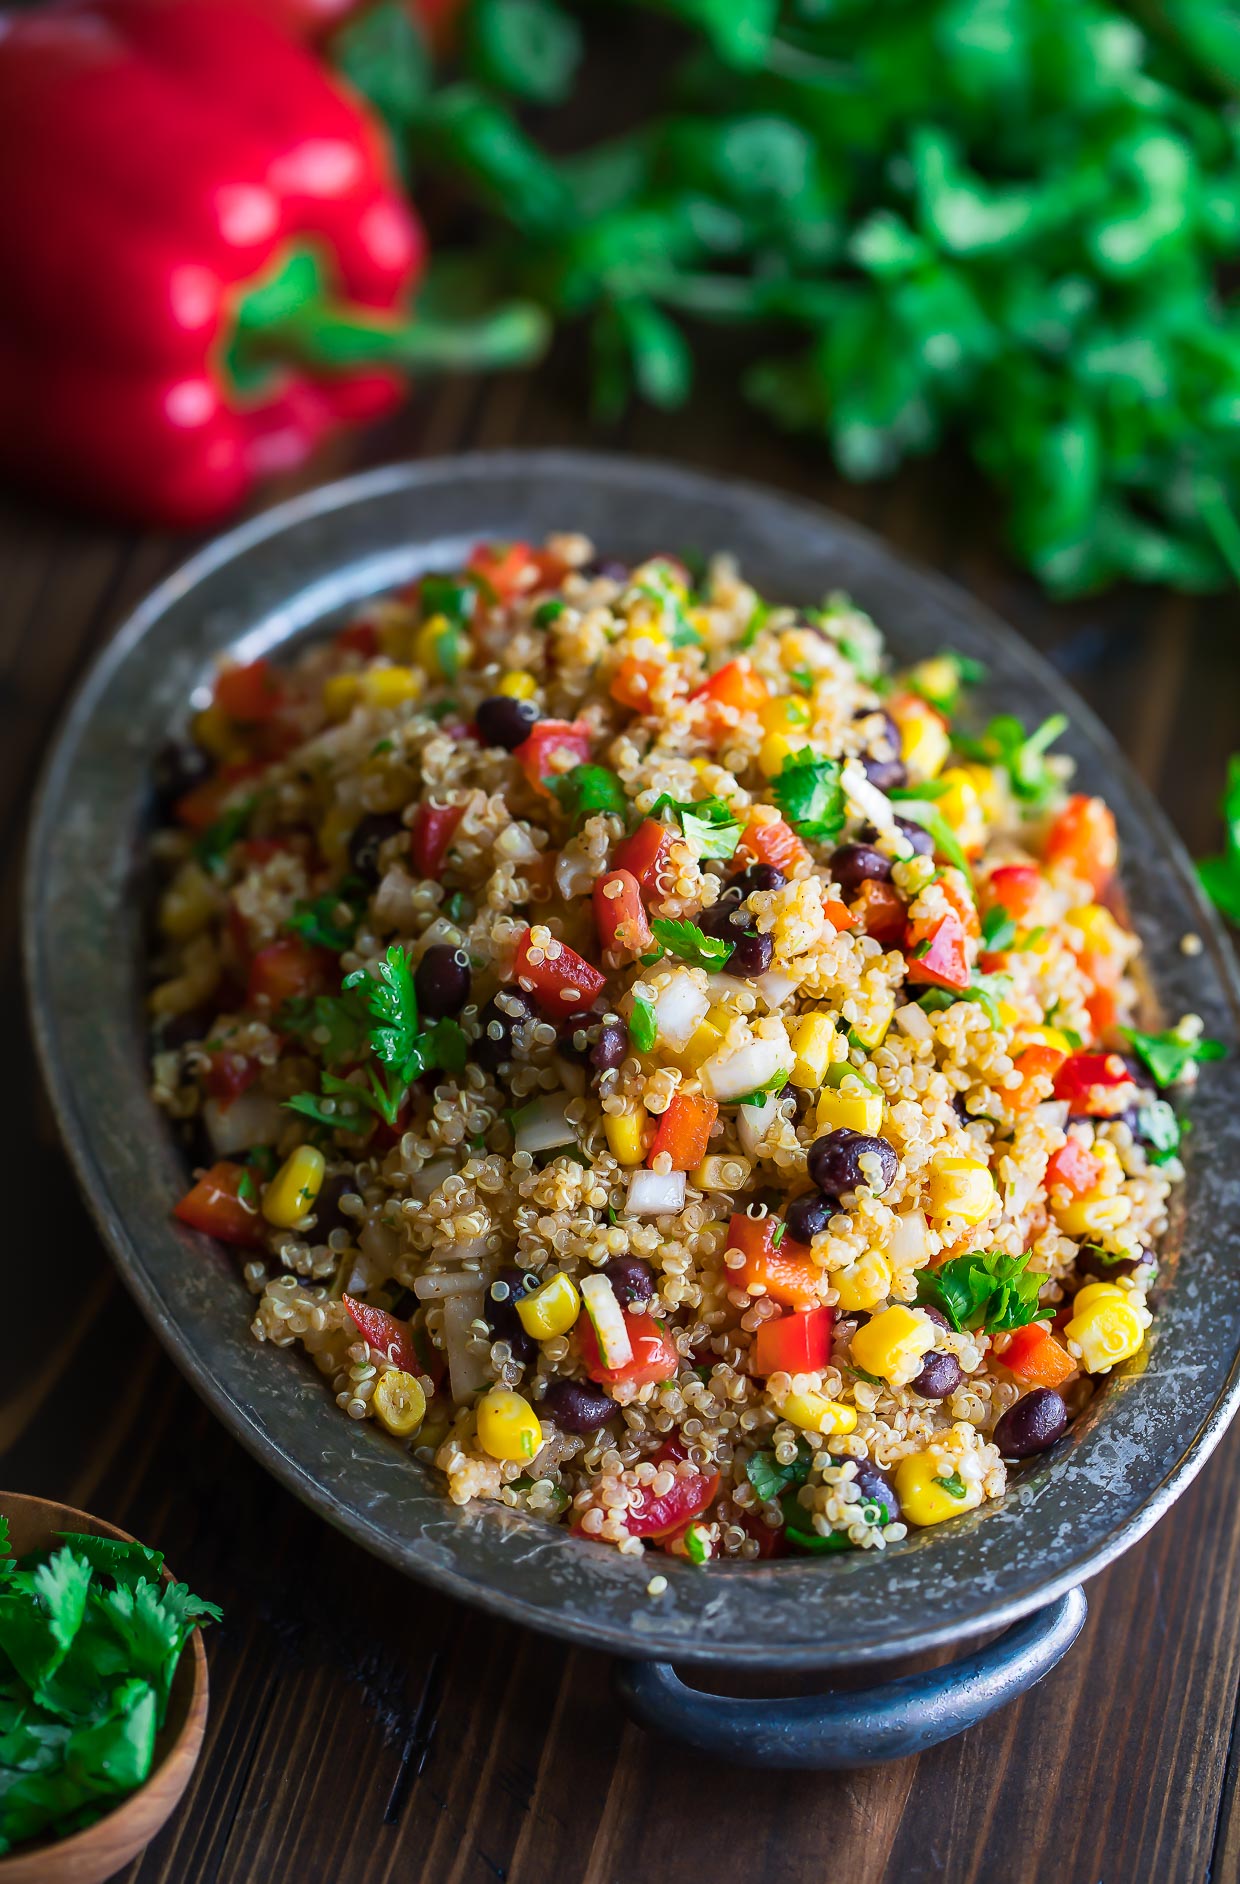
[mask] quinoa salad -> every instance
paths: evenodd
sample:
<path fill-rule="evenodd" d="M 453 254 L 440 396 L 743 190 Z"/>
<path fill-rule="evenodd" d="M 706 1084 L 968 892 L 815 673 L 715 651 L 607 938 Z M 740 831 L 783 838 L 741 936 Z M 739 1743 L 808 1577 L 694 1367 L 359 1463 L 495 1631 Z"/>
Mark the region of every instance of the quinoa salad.
<path fill-rule="evenodd" d="M 1171 1190 L 1183 1175 L 1176 1097 L 1221 1050 L 1189 1015 L 1162 1033 L 1138 1026 L 1138 941 L 1123 918 L 1114 820 L 1102 800 L 1073 792 L 1059 716 L 1036 728 L 971 709 L 976 664 L 950 652 L 893 672 L 874 623 L 843 596 L 792 609 L 762 599 L 726 554 L 694 573 L 669 554 L 629 568 L 568 533 L 541 545 L 482 543 L 463 569 L 427 574 L 282 668 L 264 659 L 223 665 L 159 760 L 158 893 L 150 997 L 153 1095 L 184 1136 L 193 1172 L 176 1218 L 235 1249 L 253 1299 L 252 1338 L 303 1349 L 324 1379 L 324 1418 L 371 1420 L 436 1474 L 453 1502 L 501 1501 L 632 1555 L 655 1549 L 695 1561 L 881 1548 L 1002 1496 L 1012 1467 L 1054 1446 L 1114 1366 L 1141 1363 Z M 213 1261 L 209 1245 L 187 1234 L 185 1262 Z"/>

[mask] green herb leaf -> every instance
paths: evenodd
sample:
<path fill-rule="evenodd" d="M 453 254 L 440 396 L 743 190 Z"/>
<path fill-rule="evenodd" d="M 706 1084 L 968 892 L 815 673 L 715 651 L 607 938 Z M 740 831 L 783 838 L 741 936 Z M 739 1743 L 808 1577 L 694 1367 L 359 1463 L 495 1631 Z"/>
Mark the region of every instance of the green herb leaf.
<path fill-rule="evenodd" d="M 740 841 L 743 826 L 727 802 L 717 797 L 710 797 L 697 801 L 681 802 L 664 793 L 655 801 L 647 815 L 657 819 L 668 809 L 675 815 L 689 848 L 698 860 L 711 858 L 727 860 L 733 855 Z"/>
<path fill-rule="evenodd" d="M 565 811 L 576 831 L 592 815 L 607 813 L 624 818 L 627 811 L 627 800 L 623 786 L 618 776 L 608 768 L 588 762 L 576 765 L 568 771 L 545 781 Z"/>
<path fill-rule="evenodd" d="M 755 1089 L 732 1102 L 736 1105 L 761 1105 L 767 1097 L 778 1093 L 787 1085 L 790 1075 L 788 1070 L 782 1069 L 775 1074 L 762 1087 Z"/>
<path fill-rule="evenodd" d="M 633 1045 L 638 1052 L 649 1052 L 654 1046 L 658 1037 L 658 1025 L 654 1005 L 643 998 L 636 998 L 627 1028 Z"/>
<path fill-rule="evenodd" d="M 541 630 L 549 629 L 564 613 L 567 605 L 559 598 L 552 598 L 537 605 L 533 612 L 532 618 L 534 626 Z"/>
<path fill-rule="evenodd" d="M 843 828 L 845 813 L 844 793 L 841 784 L 842 763 L 836 759 L 819 757 L 808 747 L 788 756 L 772 788 L 774 798 L 785 818 L 804 839 L 824 843 L 832 842 Z"/>
<path fill-rule="evenodd" d="M 1002 905 L 996 904 L 984 914 L 981 925 L 982 940 L 988 952 L 999 953 L 1006 951 L 1014 941 L 1017 933 L 1015 921 Z"/>
<path fill-rule="evenodd" d="M 936 850 L 962 873 L 967 884 L 971 884 L 971 872 L 968 860 L 956 837 L 937 806 L 924 799 L 903 799 L 900 804 L 900 812 L 903 817 L 921 826 L 932 837 Z"/>
<path fill-rule="evenodd" d="M 938 1307 L 956 1332 L 979 1330 L 989 1333 L 1008 1331 L 1054 1316 L 1052 1307 L 1039 1305 L 1039 1292 L 1047 1277 L 1040 1273 L 1027 1273 L 1030 1252 L 1013 1257 L 994 1251 L 985 1253 L 975 1252 L 948 1261 L 935 1272 L 925 1268 L 917 1274 L 917 1300 L 920 1305 Z"/>
<path fill-rule="evenodd" d="M 1042 723 L 1032 734 L 1027 735 L 1021 721 L 1014 716 L 1002 715 L 991 720 L 980 739 L 957 738 L 956 743 L 967 756 L 998 766 L 1006 772 L 1013 795 L 1031 811 L 1042 809 L 1061 789 L 1059 777 L 1046 761 L 1047 748 L 1068 728 L 1066 715 L 1056 713 Z"/>
<path fill-rule="evenodd" d="M 653 937 L 665 952 L 693 965 L 712 971 L 720 969 L 731 954 L 733 945 L 724 939 L 708 936 L 696 925 L 686 920 L 655 918 L 650 924 Z"/>
<path fill-rule="evenodd" d="M 1226 1056 L 1227 1049 L 1222 1043 L 1204 1037 L 1193 1040 L 1182 1038 L 1175 1029 L 1158 1034 L 1150 1034 L 1121 1027 L 1120 1032 L 1133 1048 L 1161 1089 L 1181 1084 L 1190 1067 L 1195 1064 L 1219 1060 Z"/>
<path fill-rule="evenodd" d="M 696 1525 L 690 1525 L 684 1533 L 686 1554 L 693 1563 L 700 1565 L 708 1562 L 708 1553 L 701 1535 L 701 1528 Z"/>
<path fill-rule="evenodd" d="M 1152 1100 L 1139 1107 L 1137 1131 L 1145 1147 L 1148 1161 L 1157 1166 L 1165 1165 L 1180 1153 L 1182 1138 L 1182 1126 L 1171 1105 L 1166 1100 Z"/>
<path fill-rule="evenodd" d="M 313 901 L 297 903 L 284 926 L 312 945 L 340 953 L 352 945 L 366 897 L 364 885 L 342 885 L 338 890 L 326 893 Z"/>
<path fill-rule="evenodd" d="M 195 857 L 204 869 L 214 875 L 222 875 L 226 867 L 228 851 L 246 833 L 252 813 L 258 801 L 258 794 L 249 796 L 228 809 L 197 838 L 194 848 Z"/>
<path fill-rule="evenodd" d="M 773 1451 L 760 1451 L 752 1454 L 745 1464 L 746 1477 L 760 1501 L 767 1502 L 778 1497 L 790 1487 L 795 1487 L 805 1483 L 813 1459 L 809 1446 L 799 1441 L 796 1461 L 788 1465 L 781 1464 Z"/>
<path fill-rule="evenodd" d="M 957 1472 L 946 1477 L 936 1476 L 934 1482 L 938 1484 L 952 1497 L 959 1500 L 964 1500 L 968 1496 L 967 1488 Z"/>

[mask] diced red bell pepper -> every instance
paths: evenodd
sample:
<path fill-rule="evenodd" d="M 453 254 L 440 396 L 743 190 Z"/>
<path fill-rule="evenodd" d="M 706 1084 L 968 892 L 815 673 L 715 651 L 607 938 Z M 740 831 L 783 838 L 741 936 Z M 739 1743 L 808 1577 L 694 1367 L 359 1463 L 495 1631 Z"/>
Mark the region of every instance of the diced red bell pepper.
<path fill-rule="evenodd" d="M 203 833 L 219 820 L 227 802 L 244 779 L 255 775 L 263 769 L 261 762 L 247 761 L 225 766 L 178 799 L 174 807 L 174 814 L 178 822 L 195 833 Z"/>
<path fill-rule="evenodd" d="M 1119 1008 L 1114 988 L 1108 986 L 1099 986 L 1086 998 L 1085 1007 L 1091 1021 L 1095 1040 L 1104 1040 L 1114 1029 L 1118 1020 Z"/>
<path fill-rule="evenodd" d="M 413 865 L 420 877 L 433 881 L 437 880 L 443 867 L 447 851 L 464 812 L 463 806 L 439 806 L 424 802 L 417 808 L 411 829 L 410 846 Z"/>
<path fill-rule="evenodd" d="M 636 1504 L 630 1506 L 624 1515 L 625 1526 L 630 1535 L 655 1539 L 669 1537 L 703 1514 L 714 1500 L 719 1488 L 720 1475 L 713 1471 L 677 1474 L 673 1487 L 665 1493 L 655 1494 L 649 1486 L 641 1489 Z M 675 1472 L 680 1460 L 679 1449 L 665 1445 L 653 1456 L 652 1463 Z"/>
<path fill-rule="evenodd" d="M 787 1546 L 782 1526 L 774 1527 L 767 1524 L 754 1512 L 745 1510 L 737 1512 L 737 1520 L 746 1532 L 758 1545 L 757 1558 L 761 1561 L 787 1555 Z"/>
<path fill-rule="evenodd" d="M 756 1333 L 751 1351 L 751 1372 L 764 1377 L 779 1372 L 798 1374 L 817 1372 L 826 1366 L 830 1356 L 834 1312 L 830 1307 L 820 1306 L 811 1309 L 792 1312 L 763 1322 Z"/>
<path fill-rule="evenodd" d="M 1067 865 L 1075 877 L 1089 883 L 1097 895 L 1103 891 L 1114 876 L 1118 861 L 1118 842 L 1115 821 L 1110 809 L 1100 798 L 1077 794 L 1072 796 L 1054 821 L 1047 839 L 1046 854 L 1048 863 Z"/>
<path fill-rule="evenodd" d="M 389 1364 L 404 1371 L 416 1374 L 422 1371 L 409 1324 L 396 1318 L 384 1309 L 364 1303 L 346 1294 L 341 1297 L 342 1304 L 373 1352 L 387 1360 Z"/>
<path fill-rule="evenodd" d="M 647 1159 L 651 1167 L 660 1154 L 666 1152 L 671 1156 L 673 1171 L 691 1171 L 701 1163 L 707 1153 L 711 1131 L 718 1117 L 718 1103 L 702 1094 L 677 1091 L 659 1120 Z"/>
<path fill-rule="evenodd" d="M 364 617 L 346 625 L 335 637 L 335 645 L 343 650 L 356 653 L 364 660 L 371 660 L 378 654 L 380 645 L 379 626 L 374 620 Z"/>
<path fill-rule="evenodd" d="M 680 1357 L 662 1322 L 650 1315 L 626 1312 L 626 1323 L 632 1349 L 632 1358 L 622 1367 L 611 1369 L 604 1366 L 592 1325 L 587 1315 L 580 1316 L 574 1328 L 586 1372 L 591 1379 L 609 1388 L 633 1388 L 670 1379 L 679 1369 Z"/>
<path fill-rule="evenodd" d="M 262 865 L 278 855 L 285 854 L 293 848 L 288 839 L 268 836 L 243 839 L 241 846 L 242 854 L 248 865 Z"/>
<path fill-rule="evenodd" d="M 1014 1068 L 1022 1078 L 1019 1088 L 1005 1090 L 1005 1097 L 1009 1106 L 1018 1111 L 1031 1109 L 1047 1096 L 1042 1085 L 1047 1076 L 1054 1075 L 1064 1061 L 1062 1050 L 1036 1042 L 1016 1055 L 1013 1062 Z"/>
<path fill-rule="evenodd" d="M 1072 1112 L 1101 1117 L 1114 1116 L 1125 1109 L 1128 1096 L 1124 1090 L 1132 1084 L 1132 1076 L 1122 1057 L 1114 1052 L 1076 1052 L 1063 1061 L 1056 1076 L 1054 1087 L 1054 1098 L 1067 1101 Z"/>
<path fill-rule="evenodd" d="M 330 984 L 335 965 L 334 959 L 327 951 L 313 947 L 299 937 L 284 937 L 258 951 L 250 962 L 246 999 L 247 1006 L 263 1014 L 275 1014 L 287 1001 L 325 992 Z"/>
<path fill-rule="evenodd" d="M 735 1213 L 730 1220 L 727 1248 L 741 1250 L 746 1262 L 741 1269 L 727 1271 L 729 1282 L 754 1294 L 763 1293 L 784 1306 L 799 1310 L 811 1309 L 819 1305 L 824 1274 L 814 1263 L 804 1245 L 791 1242 L 785 1233 L 776 1244 L 774 1238 L 783 1224 L 769 1214 L 762 1218 L 753 1218 L 744 1213 Z"/>
<path fill-rule="evenodd" d="M 467 569 L 489 587 L 500 604 L 507 603 L 531 585 L 531 578 L 537 574 L 535 553 L 528 543 L 517 541 L 510 543 L 482 543 L 476 546 L 469 559 Z"/>
<path fill-rule="evenodd" d="M 645 819 L 630 836 L 626 837 L 617 845 L 613 855 L 613 869 L 631 872 L 647 897 L 657 892 L 659 872 L 666 860 L 673 833 L 665 826 L 654 819 Z"/>
<path fill-rule="evenodd" d="M 1069 1136 L 1063 1145 L 1048 1160 L 1046 1175 L 1046 1188 L 1064 1187 L 1076 1196 L 1084 1195 L 1096 1185 L 1102 1174 L 1102 1163 L 1075 1138 Z"/>
<path fill-rule="evenodd" d="M 602 947 L 622 955 L 638 955 L 650 949 L 653 940 L 642 899 L 640 883 L 631 871 L 620 868 L 612 870 L 597 880 L 593 894 L 593 905 L 596 925 Z"/>
<path fill-rule="evenodd" d="M 605 984 L 605 975 L 564 943 L 560 943 L 553 959 L 531 944 L 531 932 L 527 927 L 518 944 L 514 964 L 517 981 L 524 991 L 532 994 L 546 1016 L 560 1020 L 580 1009 L 587 1009 Z"/>
<path fill-rule="evenodd" d="M 887 946 L 896 945 L 902 941 L 907 922 L 907 904 L 892 884 L 873 880 L 865 880 L 852 904 L 863 932 Z"/>
<path fill-rule="evenodd" d="M 244 1165 L 222 1160 L 209 1168 L 175 1207 L 174 1215 L 185 1224 L 227 1243 L 242 1247 L 259 1247 L 263 1240 L 263 1225 L 257 1209 L 257 1187 L 252 1173 Z M 245 1197 L 240 1193 L 243 1182 L 249 1195 Z"/>
<path fill-rule="evenodd" d="M 992 872 L 982 887 L 983 900 L 988 908 L 997 906 L 1002 907 L 1017 923 L 1027 918 L 1035 905 L 1042 882 L 1041 872 L 1032 864 L 1001 865 Z"/>
<path fill-rule="evenodd" d="M 747 859 L 739 854 L 745 850 L 760 863 L 768 864 L 778 869 L 787 877 L 792 877 L 799 866 L 810 860 L 810 853 L 792 828 L 781 817 L 764 823 L 751 818 L 744 831 L 737 853 L 737 869 L 744 869 Z"/>
<path fill-rule="evenodd" d="M 589 760 L 591 748 L 591 728 L 586 721 L 543 720 L 536 723 L 528 738 L 514 750 L 513 755 L 534 790 L 549 799 L 554 796 L 545 780 L 560 775 Z"/>
<path fill-rule="evenodd" d="M 283 703 L 284 691 L 279 675 L 265 657 L 246 664 L 231 664 L 222 668 L 217 676 L 214 689 L 214 702 L 230 719 L 244 723 L 257 723 L 269 719 Z"/>
<path fill-rule="evenodd" d="M 828 922 L 839 932 L 846 932 L 858 926 L 858 918 L 837 896 L 823 896 L 823 912 Z"/>
<path fill-rule="evenodd" d="M 704 702 L 710 709 L 727 708 L 727 713 L 716 716 L 720 731 L 731 728 L 739 717 L 756 712 L 770 699 L 770 689 L 746 657 L 739 657 L 727 663 L 694 690 L 690 696 L 691 700 Z"/>
<path fill-rule="evenodd" d="M 261 1067 L 258 1061 L 247 1055 L 226 1050 L 212 1053 L 209 1066 L 203 1076 L 203 1084 L 208 1093 L 225 1108 L 252 1086 L 259 1076 Z"/>
<path fill-rule="evenodd" d="M 946 865 L 940 870 L 938 880 L 940 888 L 959 920 L 966 937 L 976 938 L 980 936 L 980 921 L 968 880 L 956 866 Z"/>
<path fill-rule="evenodd" d="M 620 662 L 609 684 L 609 694 L 617 703 L 636 712 L 645 712 L 650 704 L 651 693 L 666 670 L 659 662 L 628 653 Z"/>
<path fill-rule="evenodd" d="M 969 987 L 970 975 L 966 936 L 958 915 L 953 910 L 936 919 L 930 926 L 920 922 L 910 925 L 906 939 L 907 975 L 910 982 L 960 990 Z"/>
<path fill-rule="evenodd" d="M 1076 1372 L 1076 1363 L 1040 1321 L 1015 1330 L 999 1359 L 1004 1367 L 1027 1386 L 1057 1388 Z"/>

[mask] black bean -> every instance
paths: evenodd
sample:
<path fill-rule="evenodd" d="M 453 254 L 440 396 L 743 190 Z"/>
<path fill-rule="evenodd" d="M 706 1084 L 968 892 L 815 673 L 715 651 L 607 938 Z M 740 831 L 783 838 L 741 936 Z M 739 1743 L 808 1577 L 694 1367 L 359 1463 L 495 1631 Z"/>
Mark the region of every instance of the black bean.
<path fill-rule="evenodd" d="M 833 1203 L 820 1193 L 809 1192 L 792 1200 L 785 1213 L 787 1235 L 795 1241 L 804 1244 L 810 1244 L 814 1236 L 825 1231 L 834 1213 Z"/>
<path fill-rule="evenodd" d="M 774 940 L 771 935 L 752 932 L 741 935 L 725 965 L 728 973 L 747 979 L 756 979 L 767 972 L 771 966 L 774 954 Z"/>
<path fill-rule="evenodd" d="M 639 1258 L 625 1255 L 614 1258 L 605 1265 L 602 1272 L 610 1282 L 617 1299 L 622 1307 L 642 1306 L 652 1300 L 655 1287 L 654 1271 L 649 1264 Z"/>
<path fill-rule="evenodd" d="M 835 850 L 830 861 L 831 876 L 841 886 L 846 898 L 854 895 L 865 881 L 890 881 L 892 874 L 892 861 L 882 853 L 868 844 L 846 843 Z"/>
<path fill-rule="evenodd" d="M 524 743 L 539 719 L 538 709 L 531 701 L 516 699 L 502 694 L 485 699 L 476 710 L 475 721 L 479 734 L 489 747 L 501 747 L 511 752 Z"/>
<path fill-rule="evenodd" d="M 901 759 L 883 760 L 866 756 L 861 761 L 863 771 L 868 781 L 879 791 L 886 792 L 904 788 L 908 781 L 907 769 Z"/>
<path fill-rule="evenodd" d="M 181 797 L 205 781 L 213 771 L 213 762 L 208 754 L 190 740 L 169 737 L 159 749 L 153 761 L 152 773 L 156 796 L 162 808 L 169 808 Z"/>
<path fill-rule="evenodd" d="M 1100 1250 L 1090 1246 L 1080 1251 L 1076 1261 L 1076 1272 L 1102 1281 L 1113 1282 L 1119 1279 L 1132 1276 L 1139 1265 L 1137 1259 L 1109 1258 Z"/>
<path fill-rule="evenodd" d="M 192 1042 L 203 1041 L 208 1038 L 215 1018 L 215 1009 L 211 1005 L 203 1004 L 170 1017 L 157 1028 L 155 1036 L 157 1051 L 170 1051 L 178 1049 Z"/>
<path fill-rule="evenodd" d="M 447 943 L 431 945 L 422 956 L 414 975 L 414 986 L 421 1014 L 433 1020 L 457 1014 L 469 999 L 471 984 L 470 958 L 465 950 Z"/>
<path fill-rule="evenodd" d="M 743 898 L 754 892 L 766 893 L 785 887 L 787 880 L 785 874 L 772 864 L 755 863 L 734 878 L 728 887 L 730 891 L 735 891 Z"/>
<path fill-rule="evenodd" d="M 918 824 L 897 816 L 894 821 L 896 827 L 910 842 L 916 855 L 932 856 L 934 851 L 934 841 L 930 834 Z"/>
<path fill-rule="evenodd" d="M 508 1285 L 510 1295 L 498 1302 L 489 1293 L 486 1298 L 484 1312 L 495 1339 L 504 1341 L 509 1345 L 514 1361 L 521 1366 L 527 1366 L 536 1356 L 537 1344 L 524 1328 L 517 1313 L 516 1300 L 539 1282 L 537 1276 L 511 1265 L 500 1270 L 498 1280 Z"/>
<path fill-rule="evenodd" d="M 355 1239 L 360 1220 L 345 1216 L 340 1207 L 340 1200 L 346 1192 L 357 1192 L 357 1180 L 350 1173 L 327 1177 L 320 1189 L 313 1207 L 314 1222 L 311 1241 L 324 1244 L 335 1230 L 344 1229 Z"/>
<path fill-rule="evenodd" d="M 923 1312 L 930 1321 L 946 1330 L 950 1329 L 951 1325 L 946 1315 L 936 1307 L 927 1305 L 923 1307 Z"/>
<path fill-rule="evenodd" d="M 743 934 L 751 920 L 750 913 L 743 908 L 739 898 L 726 892 L 710 908 L 701 912 L 696 920 L 696 926 L 707 936 L 734 942 Z"/>
<path fill-rule="evenodd" d="M 883 1512 L 883 1523 L 895 1521 L 899 1515 L 899 1502 L 891 1479 L 879 1468 L 866 1458 L 855 1462 L 856 1469 L 852 1481 L 861 1492 L 863 1502 L 880 1506 Z"/>
<path fill-rule="evenodd" d="M 862 758 L 862 766 L 868 781 L 883 792 L 904 788 L 908 783 L 907 771 L 901 756 L 902 743 L 899 729 L 889 714 L 883 709 L 861 709 L 854 715 L 854 719 L 876 722 L 871 737 L 871 745 L 881 748 L 880 752 L 868 754 Z"/>
<path fill-rule="evenodd" d="M 613 1070 L 621 1065 L 628 1052 L 628 1036 L 625 1027 L 615 1023 L 606 1023 L 600 1031 L 598 1039 L 590 1050 L 590 1063 L 599 1071 Z"/>
<path fill-rule="evenodd" d="M 526 1018 L 533 1012 L 533 1004 L 522 989 L 509 987 L 503 990 L 504 1007 L 500 1006 L 495 996 L 479 1012 L 480 1036 L 472 1045 L 471 1057 L 488 1070 L 493 1071 L 512 1057 L 514 1028 L 518 1021 L 506 1009 L 519 1005 Z"/>
<path fill-rule="evenodd" d="M 1061 1396 L 1052 1389 L 1035 1388 L 1019 1400 L 1001 1416 L 993 1431 L 993 1441 L 1003 1457 L 1013 1459 L 1030 1457 L 1047 1449 L 1061 1437 L 1068 1425 L 1067 1409 Z"/>
<path fill-rule="evenodd" d="M 395 812 L 366 814 L 354 828 L 348 843 L 348 854 L 351 873 L 370 886 L 377 884 L 381 873 L 379 854 L 381 847 L 405 829 L 401 815 Z"/>
<path fill-rule="evenodd" d="M 963 1371 L 956 1355 L 944 1352 L 932 1351 L 926 1354 L 921 1370 L 911 1383 L 912 1390 L 924 1398 L 939 1400 L 947 1398 L 959 1386 L 963 1376 Z"/>
<path fill-rule="evenodd" d="M 848 1128 L 838 1128 L 815 1141 L 808 1155 L 808 1168 L 811 1181 L 830 1197 L 838 1198 L 871 1181 L 862 1172 L 860 1161 L 863 1157 L 876 1157 L 881 1169 L 871 1188 L 880 1193 L 890 1187 L 898 1169 L 898 1159 L 893 1147 L 884 1139 L 859 1133 Z"/>
<path fill-rule="evenodd" d="M 580 573 L 589 578 L 606 578 L 622 583 L 627 582 L 630 574 L 629 566 L 616 558 L 599 556 L 584 565 Z"/>
<path fill-rule="evenodd" d="M 548 1387 L 540 1407 L 562 1431 L 578 1434 L 594 1432 L 618 1412 L 616 1404 L 602 1389 L 593 1384 L 562 1379 L 552 1382 Z"/>

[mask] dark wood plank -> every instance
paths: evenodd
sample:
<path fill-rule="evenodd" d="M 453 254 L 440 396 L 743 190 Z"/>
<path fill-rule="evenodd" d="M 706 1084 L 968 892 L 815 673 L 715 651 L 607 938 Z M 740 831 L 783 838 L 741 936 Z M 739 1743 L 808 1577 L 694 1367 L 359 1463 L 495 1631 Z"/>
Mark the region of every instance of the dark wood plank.
<path fill-rule="evenodd" d="M 1091 1586 L 1091 1621 L 1072 1655 L 1038 1690 L 996 1720 L 924 1758 L 857 1775 L 746 1778 L 662 1746 L 623 1723 L 610 1701 L 606 1663 L 448 1604 L 369 1559 L 301 1510 L 211 1419 L 175 1373 L 114 1278 L 37 1111 L 25 1106 L 11 1142 L 10 1293 L 9 1393 L 0 1408 L 0 1452 L 9 1484 L 86 1504 L 164 1545 L 177 1572 L 225 1605 L 228 1620 L 211 1643 L 212 1706 L 207 1750 L 183 1809 L 128 1875 L 129 1884 L 243 1884 L 289 1877 L 307 1884 L 478 1884 L 777 1876 L 790 1879 L 1079 1881 L 1240 1876 L 1240 1823 L 1229 1762 L 1240 1672 L 1240 1438 L 1233 1437 L 1160 1529 Z M 641 415 L 607 438 L 590 432 L 577 376 L 554 362 L 536 375 L 435 385 L 361 444 L 338 440 L 318 476 L 414 452 L 587 441 L 721 468 L 836 505 L 972 587 L 1063 666 L 1120 737 L 1196 849 L 1209 845 L 1226 752 L 1237 736 L 1234 606 L 1127 595 L 1055 609 L 1003 558 L 993 512 L 968 467 L 914 465 L 892 488 L 842 486 L 812 444 L 785 442 L 708 391 L 685 415 Z M 16 847 L 40 747 L 88 650 L 190 544 L 110 535 L 16 508 L 0 514 L 6 608 L 0 622 L 0 819 L 6 832 L 0 1024 L 22 1041 L 15 952 Z M 30 1056 L 17 1045 L 16 1090 L 34 1091 Z"/>

